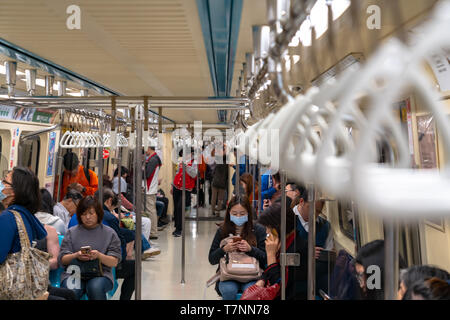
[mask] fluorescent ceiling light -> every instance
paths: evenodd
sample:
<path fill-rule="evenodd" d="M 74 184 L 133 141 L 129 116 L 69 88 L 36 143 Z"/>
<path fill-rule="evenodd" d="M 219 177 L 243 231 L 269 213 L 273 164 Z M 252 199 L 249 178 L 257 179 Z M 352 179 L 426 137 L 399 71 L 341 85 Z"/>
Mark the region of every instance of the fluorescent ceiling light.
<path fill-rule="evenodd" d="M 68 94 L 68 95 L 81 97 L 81 93 L 79 92 L 72 93 L 70 92 L 66 94 Z"/>
<path fill-rule="evenodd" d="M 333 0 L 331 4 L 332 8 L 333 16 L 333 20 L 335 20 L 339 18 L 348 8 L 350 6 L 351 2 L 350 0 Z"/>
<path fill-rule="evenodd" d="M 315 27 L 316 35 L 316 39 L 318 38 L 326 32 L 328 28 L 328 8 L 325 0 L 318 0 L 314 5 L 312 9 L 311 10 L 310 16 L 312 25 Z"/>
<path fill-rule="evenodd" d="M 36 85 L 41 87 L 45 87 L 45 79 L 36 79 Z"/>
<path fill-rule="evenodd" d="M 311 46 L 311 21 L 308 19 L 306 19 L 302 24 L 298 32 L 299 34 L 300 41 L 301 41 L 303 46 Z"/>

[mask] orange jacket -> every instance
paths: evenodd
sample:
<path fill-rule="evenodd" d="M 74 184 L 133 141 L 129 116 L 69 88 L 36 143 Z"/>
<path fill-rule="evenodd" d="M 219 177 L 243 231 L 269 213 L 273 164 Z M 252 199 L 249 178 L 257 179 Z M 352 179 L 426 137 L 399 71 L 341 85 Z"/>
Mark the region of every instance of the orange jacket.
<path fill-rule="evenodd" d="M 89 195 L 93 196 L 98 189 L 98 178 L 95 172 L 89 169 L 90 180 L 90 184 L 85 176 L 84 167 L 81 165 L 79 165 L 78 172 L 75 177 L 70 176 L 70 173 L 64 171 L 62 179 L 62 188 L 59 201 L 62 201 L 64 197 L 67 192 L 67 188 L 70 184 L 74 183 L 78 183 L 87 189 L 83 194 L 83 196 L 89 196 Z M 56 177 L 56 185 L 58 182 L 59 177 Z M 58 186 L 54 189 L 57 190 Z"/>

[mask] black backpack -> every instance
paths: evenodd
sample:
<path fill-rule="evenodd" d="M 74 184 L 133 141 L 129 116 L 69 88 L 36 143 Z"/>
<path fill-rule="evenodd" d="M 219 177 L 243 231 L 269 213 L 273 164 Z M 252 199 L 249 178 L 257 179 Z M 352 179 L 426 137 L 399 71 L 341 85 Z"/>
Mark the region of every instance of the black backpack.
<path fill-rule="evenodd" d="M 89 169 L 86 167 L 84 167 L 84 170 L 85 176 L 87 180 L 89 185 L 90 185 L 90 178 Z"/>

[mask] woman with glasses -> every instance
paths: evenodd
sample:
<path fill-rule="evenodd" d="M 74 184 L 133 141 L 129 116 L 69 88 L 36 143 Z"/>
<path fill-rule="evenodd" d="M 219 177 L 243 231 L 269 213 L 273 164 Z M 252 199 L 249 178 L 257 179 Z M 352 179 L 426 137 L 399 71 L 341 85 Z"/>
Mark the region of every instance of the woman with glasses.
<path fill-rule="evenodd" d="M 113 287 L 113 279 L 112 268 L 117 266 L 121 259 L 121 243 L 115 231 L 111 228 L 102 224 L 102 221 L 104 212 L 99 202 L 93 196 L 88 196 L 80 201 L 76 213 L 78 225 L 73 227 L 68 230 L 61 245 L 61 250 L 58 259 L 59 263 L 64 266 L 75 265 L 61 275 L 61 287 L 72 289 L 79 299 L 86 292 L 89 300 L 106 300 L 106 295 Z M 79 270 L 73 275 L 71 275 L 72 270 Z"/>
<path fill-rule="evenodd" d="M 21 251 L 21 245 L 16 220 L 13 212 L 18 212 L 23 220 L 30 242 L 43 239 L 48 235 L 43 226 L 35 216 L 40 206 L 41 198 L 39 188 L 39 181 L 35 174 L 27 168 L 15 167 L 12 171 L 8 172 L 2 181 L 0 181 L 0 200 L 6 209 L 0 213 L 0 265 L 6 260 L 9 254 Z"/>
<path fill-rule="evenodd" d="M 209 252 L 209 262 L 213 265 L 219 264 L 220 260 L 226 253 L 236 251 L 244 252 L 249 256 L 256 258 L 259 262 L 260 268 L 264 268 L 266 264 L 266 259 L 265 244 L 266 234 L 265 229 L 261 226 L 253 223 L 252 209 L 248 200 L 246 197 L 234 197 L 229 202 L 224 221 L 219 228 L 216 233 Z M 257 279 L 247 283 L 243 283 L 231 280 L 227 281 L 219 281 L 216 285 L 216 291 L 222 296 L 223 300 L 235 300 L 237 292 L 243 292 L 247 288 L 255 283 Z M 223 239 L 228 238 L 230 234 L 239 237 L 237 241 L 230 240 L 220 246 Z"/>

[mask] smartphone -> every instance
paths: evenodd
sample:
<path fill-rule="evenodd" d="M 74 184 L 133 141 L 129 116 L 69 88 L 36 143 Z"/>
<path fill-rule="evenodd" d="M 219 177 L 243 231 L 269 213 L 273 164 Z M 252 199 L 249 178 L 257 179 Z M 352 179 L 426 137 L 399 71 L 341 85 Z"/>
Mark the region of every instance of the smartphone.
<path fill-rule="evenodd" d="M 271 232 L 274 237 L 278 237 L 278 234 L 275 228 L 272 228 Z"/>
<path fill-rule="evenodd" d="M 91 250 L 91 247 L 89 246 L 84 246 L 80 248 L 81 253 L 84 254 L 89 254 Z"/>
<path fill-rule="evenodd" d="M 320 295 L 321 295 L 324 300 L 332 300 L 323 290 L 319 290 Z"/>
<path fill-rule="evenodd" d="M 232 238 L 233 240 L 233 242 L 238 242 L 242 240 L 242 238 L 240 236 L 236 236 Z"/>

